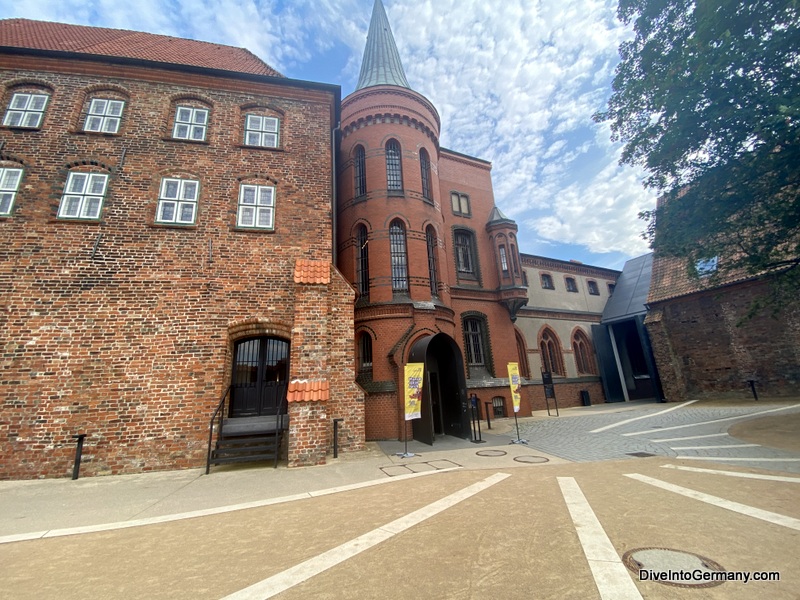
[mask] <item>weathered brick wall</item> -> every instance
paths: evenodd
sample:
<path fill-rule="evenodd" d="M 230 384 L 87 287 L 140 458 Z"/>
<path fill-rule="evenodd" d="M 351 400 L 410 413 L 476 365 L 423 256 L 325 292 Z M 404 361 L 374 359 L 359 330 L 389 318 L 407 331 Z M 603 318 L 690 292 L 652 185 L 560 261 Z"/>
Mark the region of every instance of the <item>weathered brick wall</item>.
<path fill-rule="evenodd" d="M 0 478 L 62 476 L 71 472 L 75 433 L 87 433 L 82 473 L 88 475 L 198 466 L 204 462 L 208 420 L 229 380 L 231 357 L 230 325 L 257 318 L 290 325 L 296 318 L 293 270 L 297 257 L 331 261 L 331 189 L 330 122 L 332 93 L 193 75 L 61 61 L 0 57 L 3 110 L 19 81 L 26 80 L 52 93 L 40 131 L 0 129 L 2 165 L 25 168 L 12 217 L 0 218 Z M 77 165 L 111 175 L 100 221 L 59 221 L 56 214 L 69 169 Z M 189 227 L 165 227 L 153 223 L 161 176 L 186 176 L 200 181 L 197 223 Z M 276 227 L 273 233 L 236 230 L 235 222 L 240 178 L 276 185 Z M 84 102 L 96 88 L 120 90 L 127 99 L 120 135 L 93 135 L 80 132 Z M 265 151 L 241 146 L 243 108 L 256 103 L 281 114 L 282 149 Z M 199 98 L 211 107 L 207 142 L 194 143 L 170 140 L 170 121 L 175 97 Z M 341 389 L 351 363 L 340 365 L 341 347 L 335 359 L 328 358 L 328 369 L 342 373 Z M 345 311 L 342 290 L 329 304 Z M 347 392 L 351 406 L 358 402 L 353 393 Z M 358 447 L 358 427 L 350 445 Z"/>
<path fill-rule="evenodd" d="M 762 282 L 748 282 L 659 303 L 653 306 L 646 322 L 666 399 L 670 401 L 721 394 L 729 394 L 744 398 L 752 398 L 747 379 L 756 379 L 758 393 L 775 396 L 796 395 L 800 381 L 800 306 L 797 302 L 785 305 L 776 319 L 766 313 L 743 321 L 753 300 L 768 292 L 766 284 Z"/>
<path fill-rule="evenodd" d="M 288 467 L 305 466 L 325 465 L 328 446 L 327 439 L 328 418 L 326 401 L 299 401 L 289 403 L 289 416 L 290 422 L 288 434 L 289 442 L 289 454 Z"/>

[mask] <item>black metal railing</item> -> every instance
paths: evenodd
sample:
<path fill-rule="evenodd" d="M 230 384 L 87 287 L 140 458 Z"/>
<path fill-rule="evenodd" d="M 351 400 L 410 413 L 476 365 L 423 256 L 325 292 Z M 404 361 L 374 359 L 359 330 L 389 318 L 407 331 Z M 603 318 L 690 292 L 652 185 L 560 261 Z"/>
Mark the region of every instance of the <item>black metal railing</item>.
<path fill-rule="evenodd" d="M 212 446 L 215 421 L 218 419 L 218 435 L 222 431 L 222 427 L 224 415 L 224 410 L 225 402 L 230 392 L 232 386 L 230 384 L 224 392 L 209 422 L 209 430 L 207 454 L 206 474 L 209 475 L 212 455 Z"/>

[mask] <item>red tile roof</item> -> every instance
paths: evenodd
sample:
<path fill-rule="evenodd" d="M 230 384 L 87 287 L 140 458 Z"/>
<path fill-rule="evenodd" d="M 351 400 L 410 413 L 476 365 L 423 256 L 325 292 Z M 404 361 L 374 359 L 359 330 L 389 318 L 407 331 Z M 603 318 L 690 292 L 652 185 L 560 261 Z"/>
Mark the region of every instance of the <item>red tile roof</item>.
<path fill-rule="evenodd" d="M 284 76 L 246 49 L 211 43 L 140 32 L 65 24 L 16 18 L 0 20 L 0 46 L 80 53 L 95 55 L 136 59 L 279 77 Z"/>
<path fill-rule="evenodd" d="M 330 266 L 328 262 L 321 261 L 298 259 L 296 263 L 294 278 L 295 283 L 304 284 L 330 284 Z"/>
<path fill-rule="evenodd" d="M 329 382 L 326 380 L 294 380 L 289 383 L 287 398 L 287 402 L 308 401 L 328 401 L 330 395 Z"/>
<path fill-rule="evenodd" d="M 698 278 L 690 277 L 686 260 L 681 258 L 665 257 L 654 254 L 650 288 L 646 303 L 651 304 L 668 300 L 745 281 L 754 277 L 743 270 L 736 271 L 718 277 Z"/>

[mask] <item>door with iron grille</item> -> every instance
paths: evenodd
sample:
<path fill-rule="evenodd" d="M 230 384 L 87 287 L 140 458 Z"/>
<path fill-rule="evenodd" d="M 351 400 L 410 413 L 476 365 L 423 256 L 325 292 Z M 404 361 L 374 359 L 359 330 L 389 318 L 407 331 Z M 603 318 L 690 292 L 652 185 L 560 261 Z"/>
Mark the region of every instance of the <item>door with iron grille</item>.
<path fill-rule="evenodd" d="M 289 342 L 283 339 L 271 337 L 260 337 L 240 341 L 235 344 L 229 417 L 242 417 L 268 415 L 274 415 L 287 412 L 285 402 L 289 370 Z"/>

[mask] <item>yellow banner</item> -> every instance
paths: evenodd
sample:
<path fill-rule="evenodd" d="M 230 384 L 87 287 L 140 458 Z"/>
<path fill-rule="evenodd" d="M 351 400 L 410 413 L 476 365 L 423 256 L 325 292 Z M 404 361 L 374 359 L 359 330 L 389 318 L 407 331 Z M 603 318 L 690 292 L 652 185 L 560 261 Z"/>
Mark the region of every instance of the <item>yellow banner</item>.
<path fill-rule="evenodd" d="M 424 363 L 409 363 L 405 365 L 404 376 L 404 380 L 405 388 L 404 392 L 405 406 L 405 421 L 421 418 L 421 406 L 423 379 Z"/>
<path fill-rule="evenodd" d="M 513 363 L 508 363 L 508 370 L 510 386 L 513 403 L 513 408 L 515 413 L 518 413 L 520 409 L 520 403 L 521 381 L 519 371 L 518 363 L 511 362 Z"/>

